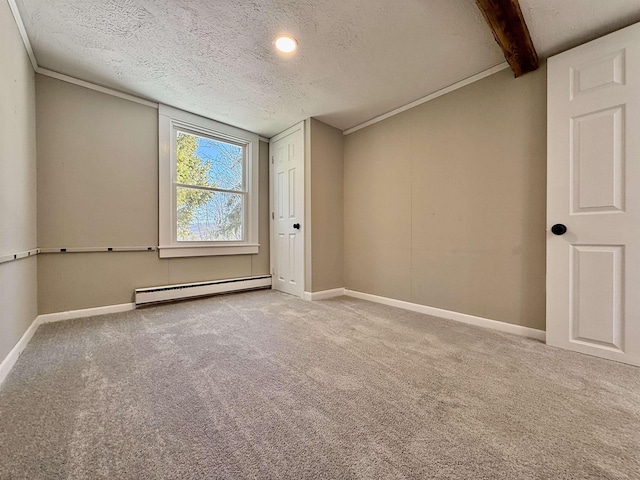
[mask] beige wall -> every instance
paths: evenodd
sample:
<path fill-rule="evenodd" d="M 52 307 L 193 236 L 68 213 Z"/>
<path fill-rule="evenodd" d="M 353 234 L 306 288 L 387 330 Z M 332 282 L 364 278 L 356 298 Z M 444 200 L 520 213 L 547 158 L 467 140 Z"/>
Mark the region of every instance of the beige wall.
<path fill-rule="evenodd" d="M 43 248 L 76 247 L 154 246 L 158 243 L 158 113 L 156 109 L 37 74 L 36 78 L 37 108 L 38 185 L 38 247 Z M 260 142 L 260 254 L 248 255 L 167 259 L 159 259 L 156 252 L 130 252 L 43 254 L 38 258 L 38 306 L 40 314 L 132 302 L 134 288 L 159 285 L 267 274 L 269 270 L 268 196 L 268 144 Z"/>
<path fill-rule="evenodd" d="M 33 70 L 7 2 L 0 2 L 0 225 L 0 256 L 36 248 L 36 152 L 35 129 L 35 91 Z M 37 280 L 37 259 L 33 257 L 0 264 L 0 362 L 4 359 L 37 316 L 36 284 Z"/>
<path fill-rule="evenodd" d="M 349 289 L 540 329 L 545 329 L 546 79 L 546 68 L 516 79 L 506 70 L 349 135 L 345 138 L 345 286 Z"/>
<path fill-rule="evenodd" d="M 311 257 L 311 286 L 307 285 L 307 290 L 314 292 L 344 287 L 344 205 L 343 198 L 344 188 L 343 149 L 344 137 L 341 131 L 315 119 L 309 119 L 309 144 L 311 239 L 310 249 Z"/>

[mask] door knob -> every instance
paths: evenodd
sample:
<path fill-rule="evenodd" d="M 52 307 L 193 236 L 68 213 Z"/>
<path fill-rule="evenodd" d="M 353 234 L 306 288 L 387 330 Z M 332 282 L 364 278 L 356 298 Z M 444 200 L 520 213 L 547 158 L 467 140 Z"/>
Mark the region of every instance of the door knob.
<path fill-rule="evenodd" d="M 300 225 L 299 223 L 295 223 L 294 225 L 293 223 L 293 228 L 298 229 L 300 229 Z"/>
<path fill-rule="evenodd" d="M 562 235 L 566 233 L 567 232 L 567 228 L 565 225 L 561 224 L 556 224 L 552 226 L 551 230 L 553 234 L 558 235 Z"/>

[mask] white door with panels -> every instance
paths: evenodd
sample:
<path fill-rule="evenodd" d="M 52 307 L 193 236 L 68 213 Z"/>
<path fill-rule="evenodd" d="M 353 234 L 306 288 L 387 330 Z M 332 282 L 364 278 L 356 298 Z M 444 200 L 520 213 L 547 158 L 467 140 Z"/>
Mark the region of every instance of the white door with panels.
<path fill-rule="evenodd" d="M 271 199 L 272 204 L 271 237 L 271 258 L 273 281 L 273 288 L 302 298 L 304 290 L 304 233 L 305 228 L 304 217 L 304 121 L 270 139 Z"/>
<path fill-rule="evenodd" d="M 548 85 L 547 324 L 547 344 L 640 366 L 640 23 L 550 58 L 548 62 Z"/>

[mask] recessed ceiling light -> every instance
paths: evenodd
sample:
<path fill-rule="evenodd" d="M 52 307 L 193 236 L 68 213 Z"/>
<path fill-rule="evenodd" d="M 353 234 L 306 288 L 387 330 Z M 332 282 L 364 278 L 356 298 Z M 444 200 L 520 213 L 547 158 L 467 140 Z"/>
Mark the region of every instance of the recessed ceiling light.
<path fill-rule="evenodd" d="M 282 52 L 286 53 L 290 53 L 294 51 L 297 47 L 298 42 L 293 36 L 287 35 L 280 35 L 275 38 L 274 43 L 277 49 Z"/>

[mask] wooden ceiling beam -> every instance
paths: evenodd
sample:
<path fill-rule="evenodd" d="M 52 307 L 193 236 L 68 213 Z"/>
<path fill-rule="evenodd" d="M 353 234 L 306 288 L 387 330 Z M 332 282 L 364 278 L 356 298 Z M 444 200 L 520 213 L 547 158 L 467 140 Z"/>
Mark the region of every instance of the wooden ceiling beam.
<path fill-rule="evenodd" d="M 496 41 L 501 48 L 505 57 L 516 77 L 519 77 L 538 68 L 539 61 L 519 4 L 518 0 L 476 0 L 476 4 L 482 13 L 490 28 Z"/>

